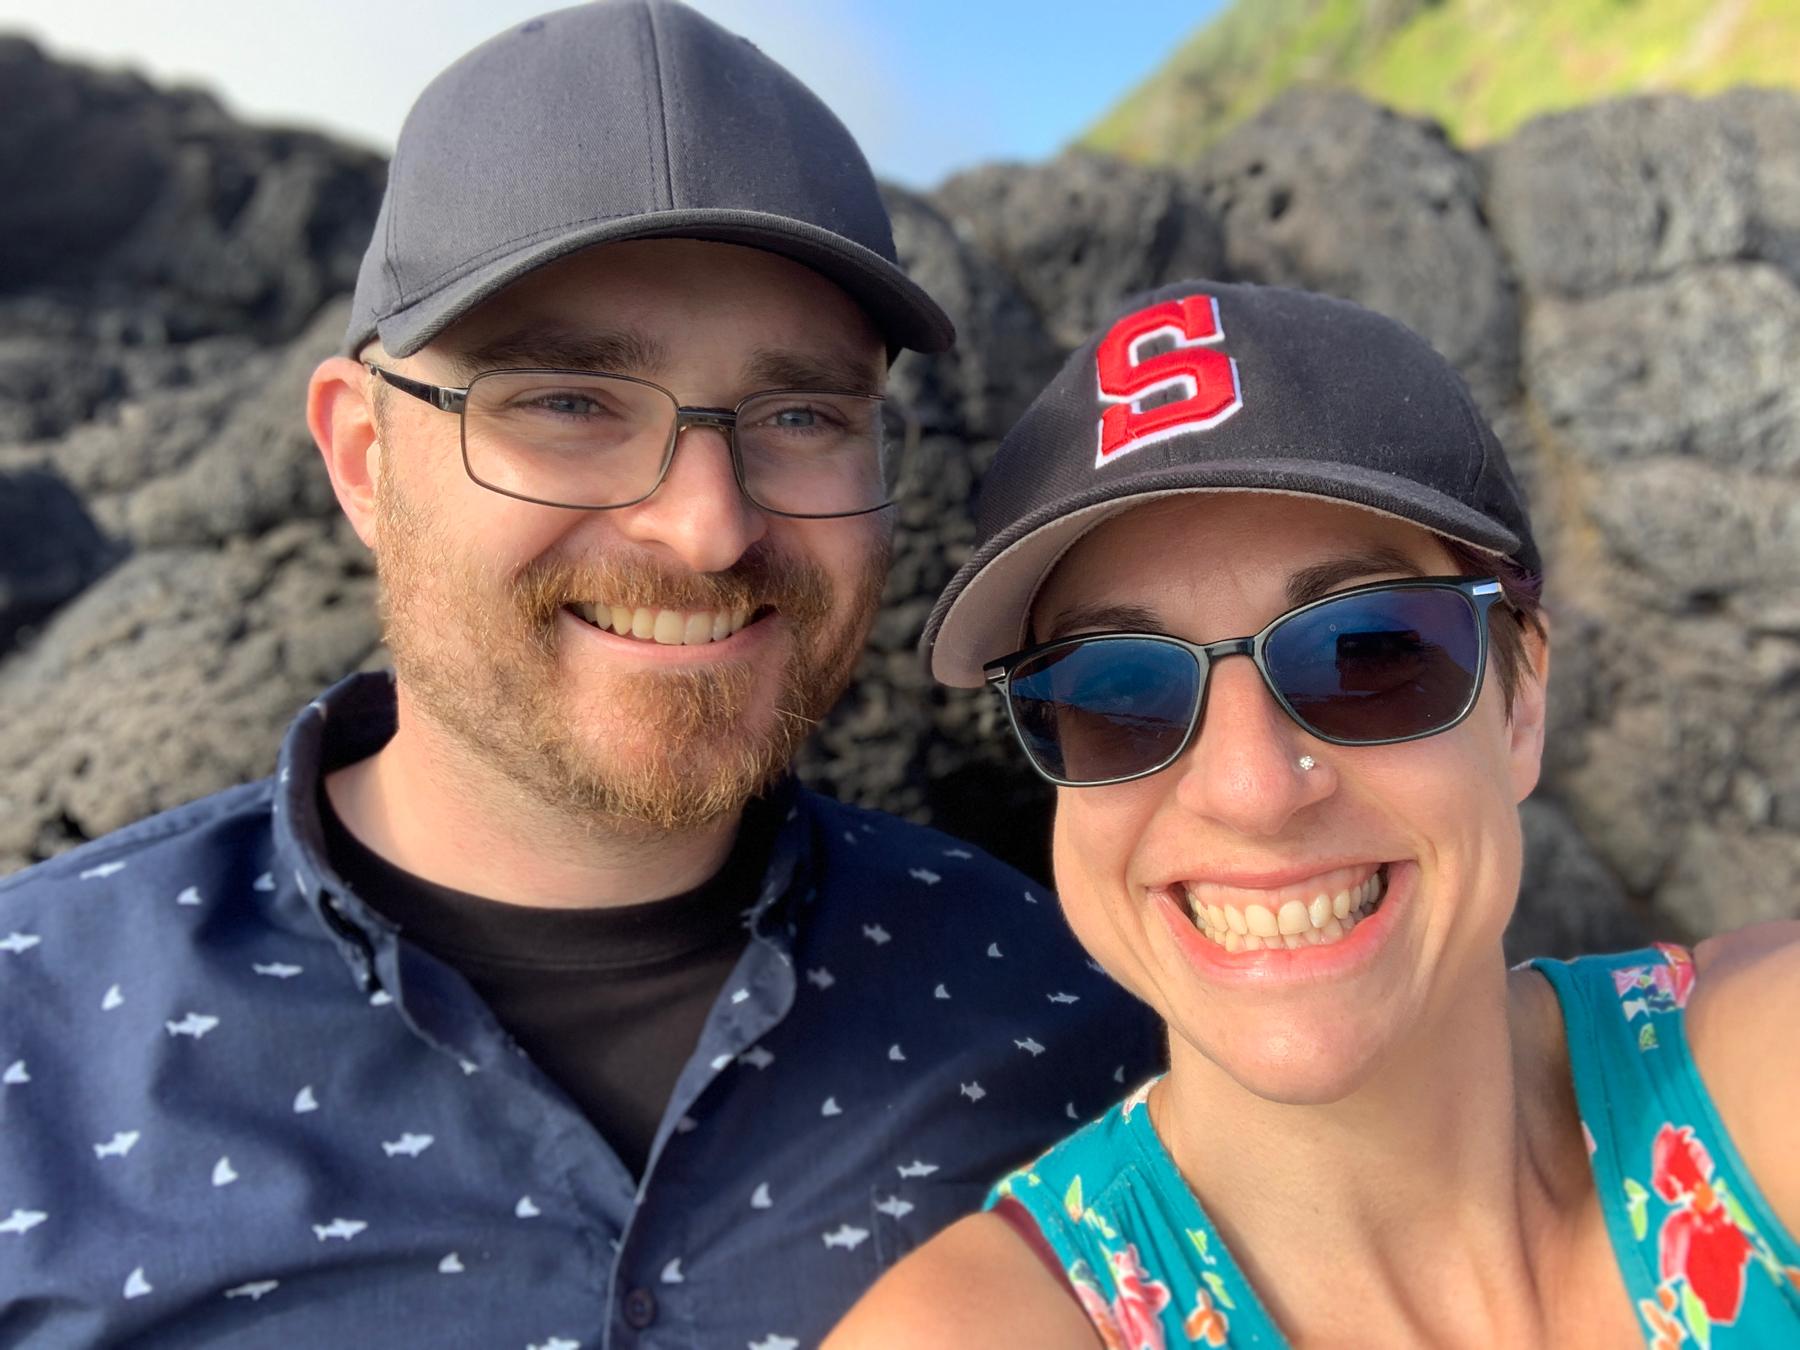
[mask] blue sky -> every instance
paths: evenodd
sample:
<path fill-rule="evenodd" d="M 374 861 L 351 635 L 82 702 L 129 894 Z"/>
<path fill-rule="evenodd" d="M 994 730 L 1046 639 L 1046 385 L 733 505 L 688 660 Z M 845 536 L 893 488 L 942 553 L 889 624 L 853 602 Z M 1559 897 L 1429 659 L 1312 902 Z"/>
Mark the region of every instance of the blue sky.
<path fill-rule="evenodd" d="M 913 186 L 930 186 L 957 169 L 991 159 L 1038 159 L 1053 153 L 1079 133 L 1221 7 L 1223 0 L 1135 0 L 1129 5 L 1058 0 L 695 0 L 697 7 L 752 39 L 814 87 L 852 128 L 879 174 Z M 107 65 L 131 65 L 161 81 L 195 82 L 211 88 L 241 117 L 316 127 L 387 150 L 413 95 L 442 67 L 493 32 L 554 6 L 554 0 L 314 0 L 265 4 L 244 0 L 0 0 L 0 31 L 25 32 L 59 55 Z"/>

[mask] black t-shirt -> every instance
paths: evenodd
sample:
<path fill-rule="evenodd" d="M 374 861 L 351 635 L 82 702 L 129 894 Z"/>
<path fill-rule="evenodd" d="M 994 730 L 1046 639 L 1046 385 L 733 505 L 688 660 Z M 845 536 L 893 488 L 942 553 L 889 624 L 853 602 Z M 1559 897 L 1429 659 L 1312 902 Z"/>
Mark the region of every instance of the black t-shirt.
<path fill-rule="evenodd" d="M 321 787 L 320 806 L 330 864 L 351 890 L 402 930 L 406 938 L 457 970 L 470 982 L 521 1048 L 584 1112 L 635 1176 L 640 1176 L 676 1080 L 692 1054 L 709 1011 L 748 941 L 742 915 L 754 902 L 779 822 L 761 801 L 750 804 L 727 862 L 713 878 L 686 894 L 636 905 L 567 911 L 507 903 L 446 888 L 401 870 L 366 847 L 340 821 Z"/>

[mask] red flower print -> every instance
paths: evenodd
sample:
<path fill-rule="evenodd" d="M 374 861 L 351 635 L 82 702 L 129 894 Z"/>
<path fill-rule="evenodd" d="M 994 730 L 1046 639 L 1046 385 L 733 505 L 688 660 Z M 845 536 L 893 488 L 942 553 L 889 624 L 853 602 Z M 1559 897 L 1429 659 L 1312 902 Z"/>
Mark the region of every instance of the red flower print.
<path fill-rule="evenodd" d="M 1659 1235 L 1660 1274 L 1665 1281 L 1683 1276 L 1713 1323 L 1734 1323 L 1741 1308 L 1745 1292 L 1745 1271 L 1754 1250 L 1748 1238 L 1739 1230 L 1711 1184 L 1714 1164 L 1702 1143 L 1693 1137 L 1692 1127 L 1663 1124 L 1654 1141 L 1652 1186 L 1660 1198 L 1675 1207 L 1665 1220 Z"/>
<path fill-rule="evenodd" d="M 1166 1350 L 1159 1314 L 1170 1302 L 1171 1294 L 1167 1284 L 1150 1277 L 1142 1265 L 1135 1244 L 1128 1244 L 1125 1250 L 1110 1253 L 1109 1258 L 1118 1292 L 1113 1305 L 1114 1316 L 1124 1337 L 1127 1350 Z"/>

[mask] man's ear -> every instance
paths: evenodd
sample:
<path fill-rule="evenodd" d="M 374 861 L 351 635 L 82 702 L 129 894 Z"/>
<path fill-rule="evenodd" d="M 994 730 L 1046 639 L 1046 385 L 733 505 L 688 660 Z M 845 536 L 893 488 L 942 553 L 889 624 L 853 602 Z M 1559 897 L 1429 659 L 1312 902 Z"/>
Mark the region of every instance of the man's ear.
<path fill-rule="evenodd" d="M 1521 635 L 1526 659 L 1514 695 L 1508 727 L 1511 772 L 1516 800 L 1521 801 L 1535 788 L 1540 774 L 1546 728 L 1548 681 L 1550 668 L 1549 617 L 1540 609 L 1536 616 L 1538 627 L 1523 625 Z"/>
<path fill-rule="evenodd" d="M 367 369 L 358 361 L 344 357 L 332 357 L 318 365 L 308 385 L 307 424 L 321 453 L 336 496 L 351 525 L 365 545 L 375 548 L 375 504 L 381 448 L 374 412 L 369 399 Z"/>

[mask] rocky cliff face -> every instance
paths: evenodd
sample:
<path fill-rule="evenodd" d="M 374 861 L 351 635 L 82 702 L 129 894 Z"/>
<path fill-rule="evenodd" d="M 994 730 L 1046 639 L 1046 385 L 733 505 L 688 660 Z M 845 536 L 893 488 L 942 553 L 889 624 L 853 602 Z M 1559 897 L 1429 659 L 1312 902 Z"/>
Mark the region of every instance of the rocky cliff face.
<path fill-rule="evenodd" d="M 1434 129 L 1345 94 L 1292 94 L 1183 169 L 1146 169 L 1083 154 L 962 174 L 928 195 L 890 194 L 902 256 L 959 322 L 960 347 L 942 358 L 903 357 L 894 384 L 921 417 L 926 470 L 906 502 L 888 597 L 855 686 L 806 752 L 803 773 L 831 792 L 939 824 L 1041 872 L 1048 799 L 1021 765 L 987 697 L 932 688 L 913 651 L 929 603 L 972 544 L 969 503 L 1001 433 L 1059 360 L 1124 293 L 1191 274 L 1294 284 L 1346 296 L 1403 318 L 1464 370 L 1529 482 L 1550 567 L 1555 646 L 1554 723 L 1546 784 L 1525 811 L 1529 863 L 1514 951 L 1571 951 L 1800 913 L 1800 350 L 1800 98 L 1747 91 L 1707 101 L 1640 99 L 1539 120 L 1481 156 L 1463 154 Z M 343 300 L 377 206 L 383 165 L 317 137 L 238 126 L 204 98 L 52 63 L 25 43 L 0 41 L 0 643 L 0 872 L 19 867 L 155 810 L 267 772 L 285 720 L 325 682 L 381 658 L 368 559 L 338 517 L 299 413 L 305 375 L 342 333 Z"/>

